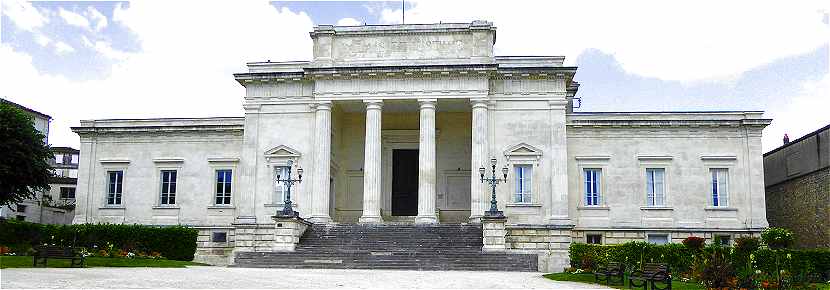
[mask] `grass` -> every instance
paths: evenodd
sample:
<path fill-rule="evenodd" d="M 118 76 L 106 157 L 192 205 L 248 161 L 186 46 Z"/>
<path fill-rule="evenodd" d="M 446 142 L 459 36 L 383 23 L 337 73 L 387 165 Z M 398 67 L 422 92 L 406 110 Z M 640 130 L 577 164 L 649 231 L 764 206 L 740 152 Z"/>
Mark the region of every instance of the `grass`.
<path fill-rule="evenodd" d="M 592 273 L 582 273 L 578 274 L 564 273 L 553 273 L 544 275 L 544 277 L 552 280 L 559 281 L 581 282 L 583 283 L 596 284 L 594 276 Z M 687 283 L 675 280 L 672 280 L 672 289 L 679 290 L 703 289 L 705 288 L 701 285 L 693 283 Z M 608 286 L 610 287 L 620 289 L 627 289 L 626 285 L 614 284 Z"/>
<path fill-rule="evenodd" d="M 87 257 L 85 260 L 85 267 L 149 267 L 172 268 L 182 268 L 186 266 L 200 266 L 204 264 L 187 261 L 181 261 L 161 259 L 140 259 L 118 258 L 94 257 Z M 32 268 L 32 256 L 0 256 L 0 268 Z M 56 259 L 48 259 L 48 267 L 53 268 L 62 268 L 70 266 L 70 260 Z"/>

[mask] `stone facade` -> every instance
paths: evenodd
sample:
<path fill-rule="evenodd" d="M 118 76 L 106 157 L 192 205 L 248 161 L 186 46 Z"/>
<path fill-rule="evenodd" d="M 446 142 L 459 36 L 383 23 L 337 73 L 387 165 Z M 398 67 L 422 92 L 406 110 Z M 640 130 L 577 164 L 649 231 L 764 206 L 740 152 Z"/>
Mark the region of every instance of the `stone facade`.
<path fill-rule="evenodd" d="M 796 237 L 795 244 L 800 247 L 830 247 L 830 125 L 828 125 L 764 154 L 764 163 L 767 211 L 771 226 L 787 228 L 794 232 Z"/>
<path fill-rule="evenodd" d="M 564 66 L 564 56 L 494 56 L 495 28 L 490 22 L 477 21 L 470 23 L 341 27 L 317 26 L 312 33 L 314 58 L 309 61 L 248 63 L 248 72 L 233 75 L 247 91 L 243 101 L 244 117 L 227 118 L 82 121 L 74 130 L 81 136 L 81 166 L 75 222 L 109 222 L 192 225 L 211 230 L 233 227 L 234 251 L 273 251 L 277 247 L 273 214 L 282 207 L 286 189 L 275 180 L 278 174 L 286 175 L 288 162 L 304 170 L 302 182 L 291 188 L 291 201 L 302 218 L 314 223 L 478 223 L 489 206 L 491 190 L 479 180 L 479 168 L 491 166 L 491 158 L 507 171 L 508 179 L 494 192 L 507 221 L 485 226 L 485 247 L 539 254 L 541 269 L 553 271 L 567 265 L 567 249 L 575 234 L 594 231 L 634 231 L 755 233 L 766 226 L 760 142 L 761 131 L 770 121 L 759 112 L 692 112 L 574 113 L 571 104 L 579 86 L 573 79 L 577 67 Z M 723 170 L 730 183 L 720 205 L 711 204 L 711 169 Z M 585 169 L 603 170 L 596 204 L 586 204 Z M 176 202 L 169 202 L 169 173 L 176 172 Z M 112 205 L 112 184 L 122 187 L 122 202 Z M 660 203 L 649 204 L 647 191 L 657 192 L 659 186 Z M 646 173 L 659 168 L 661 179 L 646 180 Z M 233 178 L 227 182 L 217 185 L 219 170 Z"/>

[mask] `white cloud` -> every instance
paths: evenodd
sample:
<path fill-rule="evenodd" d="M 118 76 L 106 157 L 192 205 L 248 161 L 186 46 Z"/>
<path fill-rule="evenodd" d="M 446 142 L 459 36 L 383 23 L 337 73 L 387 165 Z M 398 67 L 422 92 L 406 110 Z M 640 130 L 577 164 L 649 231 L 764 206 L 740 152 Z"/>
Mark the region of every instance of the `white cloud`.
<path fill-rule="evenodd" d="M 36 33 L 34 37 L 35 37 L 35 42 L 39 44 L 40 46 L 45 47 L 50 43 L 52 42 L 52 39 L 41 33 Z"/>
<path fill-rule="evenodd" d="M 514 0 L 509 3 L 491 1 L 459 1 L 415 0 L 412 8 L 406 10 L 406 23 L 467 22 L 478 19 L 493 21 L 498 28 L 497 53 L 515 55 L 565 55 L 572 62 L 585 48 L 596 48 L 606 53 L 614 55 L 626 71 L 643 76 L 667 80 L 693 81 L 733 77 L 748 70 L 784 57 L 810 52 L 826 42 L 830 27 L 822 22 L 824 1 L 773 2 L 755 1 L 531 1 Z M 383 22 L 400 23 L 400 10 L 384 9 L 380 15 Z"/>
<path fill-rule="evenodd" d="M 789 135 L 790 140 L 794 140 L 829 124 L 830 124 L 830 114 L 828 114 L 828 108 L 830 108 L 830 74 L 826 74 L 822 80 L 811 82 L 806 82 L 800 92 L 791 96 L 780 96 L 788 101 L 785 105 L 772 107 L 765 115 L 773 120 L 772 124 L 765 129 L 763 133 L 763 147 L 765 152 L 781 146 L 783 144 L 782 140 L 785 133 Z"/>
<path fill-rule="evenodd" d="M 60 8 L 59 9 L 59 15 L 67 24 L 87 29 L 91 29 L 90 23 L 88 19 L 80 14 Z"/>
<path fill-rule="evenodd" d="M 74 52 L 75 50 L 73 47 L 62 41 L 57 41 L 55 44 L 55 53 L 59 55 L 63 55 Z"/>
<path fill-rule="evenodd" d="M 31 55 L 14 49 L 7 42 L 0 45 L 0 95 L 53 116 L 50 140 L 54 145 L 79 146 L 78 136 L 70 131 L 70 126 L 77 126 L 80 119 L 119 118 L 242 116 L 241 99 L 245 90 L 233 78 L 232 73 L 246 71 L 245 63 L 250 61 L 311 59 L 311 41 L 307 34 L 314 26 L 307 15 L 286 9 L 278 10 L 265 1 L 244 1 L 229 3 L 166 1 L 133 1 L 127 8 L 116 9 L 112 21 L 131 29 L 141 43 L 142 52 L 126 54 L 112 66 L 111 74 L 104 80 L 71 81 L 62 76 L 41 73 L 33 67 Z M 103 50 L 113 46 L 99 40 L 80 37 L 84 45 Z M 187 15 L 187 21 L 183 21 L 183 15 Z"/>
<path fill-rule="evenodd" d="M 363 24 L 357 20 L 353 18 L 343 18 L 339 20 L 338 20 L 336 24 L 336 25 L 341 26 L 358 26 Z"/>
<path fill-rule="evenodd" d="M 29 31 L 33 31 L 38 28 L 49 22 L 49 19 L 32 6 L 31 2 L 20 0 L 5 0 L 0 3 L 0 14 L 8 16 L 11 20 L 18 28 Z"/>
<path fill-rule="evenodd" d="M 94 23 L 94 27 L 96 31 L 100 31 L 105 28 L 107 27 L 108 23 L 107 18 L 95 8 L 91 6 L 87 8 L 86 13 L 90 20 Z"/>

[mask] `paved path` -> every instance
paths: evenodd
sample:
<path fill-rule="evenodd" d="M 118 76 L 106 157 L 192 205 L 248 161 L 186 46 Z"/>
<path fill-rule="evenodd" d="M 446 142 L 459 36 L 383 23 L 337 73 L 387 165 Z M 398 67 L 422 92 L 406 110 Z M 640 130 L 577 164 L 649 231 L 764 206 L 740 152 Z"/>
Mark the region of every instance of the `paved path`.
<path fill-rule="evenodd" d="M 481 288 L 506 288 L 589 289 L 611 289 L 589 284 L 553 281 L 543 278 L 540 273 L 506 272 L 432 271 L 364 270 L 302 269 L 265 269 L 210 267 L 190 267 L 186 268 L 38 268 L 6 269 L 0 270 L 0 289 L 17 288 L 384 288 L 389 289 L 412 288 L 443 288 L 458 289 Z"/>

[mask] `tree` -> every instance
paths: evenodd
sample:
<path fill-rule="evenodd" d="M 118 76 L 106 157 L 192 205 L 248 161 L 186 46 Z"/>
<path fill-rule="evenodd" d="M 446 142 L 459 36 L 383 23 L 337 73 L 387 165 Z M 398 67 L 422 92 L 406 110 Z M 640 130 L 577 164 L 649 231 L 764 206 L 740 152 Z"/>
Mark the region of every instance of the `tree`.
<path fill-rule="evenodd" d="M 52 152 L 48 145 L 43 143 L 44 135 L 35 129 L 32 119 L 27 113 L 13 105 L 5 102 L 0 102 L 0 206 L 14 204 L 29 198 L 33 198 L 37 193 L 47 191 L 51 188 L 48 183 L 52 175 L 50 161 L 52 157 Z"/>

